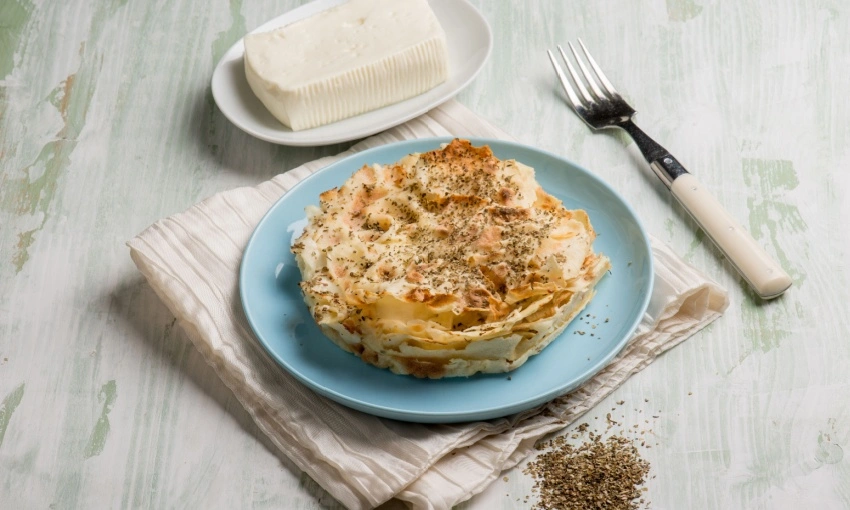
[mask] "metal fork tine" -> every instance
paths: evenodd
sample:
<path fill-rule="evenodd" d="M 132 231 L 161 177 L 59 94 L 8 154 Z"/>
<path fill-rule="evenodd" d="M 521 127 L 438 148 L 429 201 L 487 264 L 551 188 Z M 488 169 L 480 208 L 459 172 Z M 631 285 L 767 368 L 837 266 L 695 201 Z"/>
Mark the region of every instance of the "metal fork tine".
<path fill-rule="evenodd" d="M 580 92 L 587 104 L 594 104 L 595 102 L 594 98 L 592 97 L 568 59 L 566 54 L 560 44 L 557 47 L 563 59 L 567 66 L 568 70 Z"/>
<path fill-rule="evenodd" d="M 606 96 L 598 86 L 593 76 L 589 71 L 580 57 L 573 44 L 569 42 L 569 46 L 574 57 L 585 79 L 590 86 L 595 96 L 600 99 L 605 99 Z"/>
<path fill-rule="evenodd" d="M 595 61 L 580 38 L 577 40 L 581 46 L 585 56 L 602 84 L 606 89 L 610 93 L 616 97 L 620 96 L 619 95 L 616 90 Z"/>
<path fill-rule="evenodd" d="M 554 69 L 570 101 L 575 109 L 583 108 L 583 105 L 581 101 L 570 84 L 569 81 L 563 72 L 560 66 L 557 62 L 553 54 L 550 50 L 547 50 L 548 55 Z"/>

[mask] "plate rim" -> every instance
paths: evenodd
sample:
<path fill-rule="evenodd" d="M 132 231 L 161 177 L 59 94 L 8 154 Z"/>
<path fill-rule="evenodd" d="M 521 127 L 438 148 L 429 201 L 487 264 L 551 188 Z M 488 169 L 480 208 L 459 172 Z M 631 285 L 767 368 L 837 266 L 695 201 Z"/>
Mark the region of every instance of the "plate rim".
<path fill-rule="evenodd" d="M 637 213 L 619 192 L 597 175 L 584 167 L 566 158 L 546 150 L 519 142 L 486 137 L 470 137 L 443 136 L 410 139 L 384 144 L 348 155 L 317 170 L 295 184 L 275 201 L 257 224 L 247 242 L 240 261 L 238 286 L 241 307 L 255 338 L 278 366 L 311 390 L 340 404 L 375 416 L 417 423 L 451 423 L 486 420 L 504 417 L 541 405 L 578 388 L 607 366 L 626 346 L 642 320 L 649 305 L 654 287 L 654 260 L 649 236 Z M 445 411 L 421 411 L 401 409 L 380 404 L 371 403 L 360 398 L 346 395 L 315 382 L 288 363 L 272 349 L 256 326 L 246 299 L 245 287 L 248 255 L 256 237 L 288 196 L 333 167 L 341 166 L 356 158 L 366 156 L 372 153 L 414 144 L 431 144 L 435 147 L 456 138 L 465 138 L 475 145 L 490 144 L 506 146 L 535 152 L 573 167 L 604 188 L 616 198 L 629 213 L 640 234 L 642 250 L 647 254 L 648 274 L 646 290 L 635 315 L 622 337 L 612 349 L 591 366 L 572 380 L 527 398 L 497 407 L 459 412 Z"/>
<path fill-rule="evenodd" d="M 483 14 L 468 0 L 453 0 L 444 2 L 455 6 L 460 4 L 475 13 L 477 20 L 486 33 L 486 48 L 483 57 L 476 63 L 476 67 L 462 83 L 446 92 L 438 98 L 419 107 L 408 110 L 405 114 L 392 119 L 373 123 L 370 127 L 335 136 L 309 136 L 310 132 L 313 128 L 307 130 L 285 132 L 285 137 L 267 136 L 243 121 L 226 108 L 222 108 L 222 92 L 217 83 L 220 77 L 225 71 L 226 64 L 244 56 L 244 36 L 284 26 L 290 23 L 277 23 L 279 19 L 291 16 L 300 10 L 308 11 L 317 4 L 327 4 L 321 10 L 340 4 L 345 0 L 314 0 L 289 10 L 264 22 L 244 35 L 225 51 L 217 63 L 210 78 L 210 86 L 212 95 L 217 108 L 229 122 L 242 131 L 258 139 L 283 146 L 304 147 L 320 146 L 346 142 L 367 137 L 399 125 L 437 107 L 450 100 L 466 88 L 479 74 L 489 59 L 493 49 L 493 31 Z M 381 110 L 377 109 L 337 121 L 340 122 Z M 402 104 L 408 101 L 416 100 L 417 96 L 393 104 Z M 333 125 L 333 122 L 316 128 Z M 301 18 L 295 18 L 291 23 Z"/>

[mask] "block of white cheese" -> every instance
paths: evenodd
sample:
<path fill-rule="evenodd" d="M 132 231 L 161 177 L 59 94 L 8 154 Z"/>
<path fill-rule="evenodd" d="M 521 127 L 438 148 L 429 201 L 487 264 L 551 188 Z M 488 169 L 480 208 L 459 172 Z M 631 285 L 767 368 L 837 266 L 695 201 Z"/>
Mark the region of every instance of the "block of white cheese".
<path fill-rule="evenodd" d="M 430 90 L 448 78 L 448 59 L 445 33 L 426 0 L 350 0 L 345 3 L 273 31 L 246 36 L 244 61 L 247 79 L 254 93 L 278 120 L 293 130 L 303 130 L 340 120 L 404 100 Z"/>

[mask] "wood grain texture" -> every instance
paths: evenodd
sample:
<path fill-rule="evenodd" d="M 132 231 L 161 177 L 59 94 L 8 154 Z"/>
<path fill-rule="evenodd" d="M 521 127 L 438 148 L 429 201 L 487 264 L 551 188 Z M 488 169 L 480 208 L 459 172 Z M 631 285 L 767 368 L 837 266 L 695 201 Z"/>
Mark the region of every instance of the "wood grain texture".
<path fill-rule="evenodd" d="M 850 186 L 846 165 L 850 140 L 846 94 L 850 87 L 850 6 L 838 0 L 721 2 L 717 0 L 476 2 L 494 30 L 494 50 L 482 73 L 457 99 L 520 140 L 572 159 L 603 177 L 638 211 L 648 230 L 730 290 L 732 305 L 723 318 L 637 375 L 585 418 L 594 427 L 613 409 L 620 422 L 650 427 L 653 448 L 644 452 L 654 469 L 647 493 L 655 508 L 850 508 L 850 317 L 848 313 Z M 157 219 L 182 210 L 217 191 L 257 183 L 319 156 L 337 153 L 351 144 L 312 148 L 279 147 L 255 139 L 233 127 L 214 106 L 208 83 L 216 61 L 245 32 L 301 3 L 297 0 L 168 2 L 6 0 L 0 4 L 0 508 L 340 508 L 318 485 L 279 455 L 204 362 L 130 262 L 124 242 Z M 675 154 L 785 267 L 796 283 L 784 298 L 759 303 L 653 175 L 626 136 L 591 133 L 565 106 L 544 51 L 581 36 L 614 83 L 639 112 L 636 121 Z M 461 507 L 466 509 L 523 508 L 533 482 L 519 468 Z"/>

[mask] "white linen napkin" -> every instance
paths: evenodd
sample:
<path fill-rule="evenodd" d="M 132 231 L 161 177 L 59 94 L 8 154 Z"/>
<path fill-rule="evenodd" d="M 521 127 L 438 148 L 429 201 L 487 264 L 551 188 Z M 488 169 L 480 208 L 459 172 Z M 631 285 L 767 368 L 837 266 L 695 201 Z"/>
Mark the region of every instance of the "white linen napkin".
<path fill-rule="evenodd" d="M 426 114 L 361 142 L 344 153 L 310 162 L 254 187 L 240 188 L 220 193 L 183 212 L 159 221 L 128 242 L 133 260 L 210 365 L 278 448 L 344 505 L 353 509 L 371 508 L 396 497 L 419 509 L 446 509 L 478 493 L 529 454 L 538 439 L 571 423 L 663 352 L 677 344 L 718 317 L 728 305 L 727 292 L 688 265 L 657 240 L 652 241 L 656 275 L 651 303 L 636 333 L 622 353 L 603 370 L 576 391 L 530 411 L 492 421 L 446 425 L 412 424 L 374 417 L 339 405 L 315 394 L 274 363 L 254 337 L 242 311 L 238 291 L 238 270 L 244 248 L 255 226 L 271 206 L 299 180 L 338 159 L 364 149 L 404 139 L 451 135 L 476 137 L 511 138 L 453 100 Z"/>

